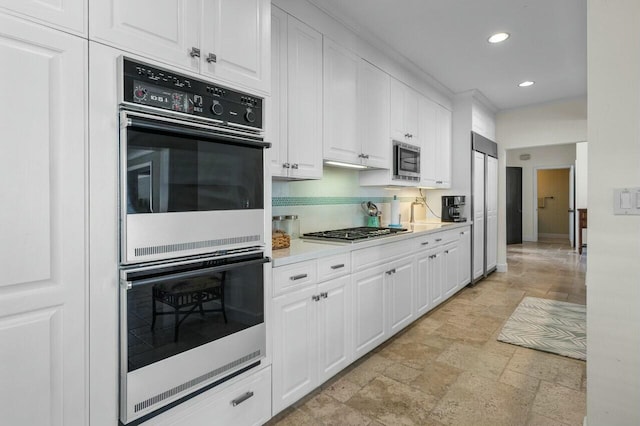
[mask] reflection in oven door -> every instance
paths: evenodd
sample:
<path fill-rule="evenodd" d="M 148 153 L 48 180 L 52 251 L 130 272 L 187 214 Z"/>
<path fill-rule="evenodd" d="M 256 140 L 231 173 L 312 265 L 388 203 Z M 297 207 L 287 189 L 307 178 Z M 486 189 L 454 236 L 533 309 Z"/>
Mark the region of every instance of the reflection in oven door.
<path fill-rule="evenodd" d="M 122 291 L 121 308 L 122 329 L 121 362 L 122 392 L 123 397 L 121 414 L 124 423 L 148 414 L 173 401 L 225 377 L 254 363 L 265 355 L 264 300 L 264 268 L 268 259 L 261 252 L 248 254 L 126 270 L 121 272 L 125 286 Z"/>

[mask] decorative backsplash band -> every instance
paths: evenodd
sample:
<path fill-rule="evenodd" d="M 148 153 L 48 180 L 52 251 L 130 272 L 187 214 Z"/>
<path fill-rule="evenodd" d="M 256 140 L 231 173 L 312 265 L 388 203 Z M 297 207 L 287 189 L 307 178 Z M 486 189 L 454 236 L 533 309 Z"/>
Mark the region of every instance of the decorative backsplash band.
<path fill-rule="evenodd" d="M 364 202 L 370 201 L 374 203 L 390 203 L 393 197 L 272 197 L 272 207 L 278 207 L 316 205 L 334 205 L 357 204 Z M 415 200 L 415 197 L 397 197 L 402 202 L 411 202 Z"/>

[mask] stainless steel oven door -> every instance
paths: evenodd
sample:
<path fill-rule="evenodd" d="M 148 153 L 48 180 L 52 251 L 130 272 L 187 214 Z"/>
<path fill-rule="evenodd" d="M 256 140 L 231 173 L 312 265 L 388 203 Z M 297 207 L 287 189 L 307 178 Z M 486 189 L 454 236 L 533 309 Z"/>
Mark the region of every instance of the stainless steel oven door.
<path fill-rule="evenodd" d="M 264 149 L 269 146 L 259 135 L 233 128 L 220 127 L 163 116 L 123 110 L 121 118 L 120 153 L 121 158 L 120 173 L 121 264 L 131 264 L 224 251 L 240 247 L 264 246 L 264 169 Z"/>
<path fill-rule="evenodd" d="M 265 356 L 266 336 L 264 318 L 264 278 L 267 272 L 269 259 L 264 257 L 262 252 L 249 251 L 231 256 L 208 258 L 121 270 L 120 319 L 121 421 L 126 423 L 149 414 L 204 387 L 209 386 L 257 362 Z"/>

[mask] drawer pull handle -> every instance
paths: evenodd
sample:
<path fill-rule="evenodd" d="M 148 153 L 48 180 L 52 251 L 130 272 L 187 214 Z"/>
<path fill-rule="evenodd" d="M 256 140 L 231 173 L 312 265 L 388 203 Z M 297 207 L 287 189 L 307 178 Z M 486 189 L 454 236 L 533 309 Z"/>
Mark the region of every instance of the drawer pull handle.
<path fill-rule="evenodd" d="M 424 246 L 429 244 L 429 243 L 427 240 L 426 242 L 422 242 L 421 245 Z"/>
<path fill-rule="evenodd" d="M 339 264 L 335 265 L 333 265 L 332 264 L 331 269 L 335 270 L 338 269 L 345 267 L 345 264 Z"/>
<path fill-rule="evenodd" d="M 460 235 L 465 235 L 466 233 L 466 231 L 462 231 L 461 233 L 460 231 Z"/>
<path fill-rule="evenodd" d="M 309 277 L 308 276 L 307 274 L 298 274 L 300 275 L 291 276 L 290 279 L 291 280 L 293 281 L 305 278 Z"/>
<path fill-rule="evenodd" d="M 243 395 L 231 401 L 232 406 L 234 406 L 234 407 L 240 404 L 255 395 L 254 394 L 252 391 L 248 391 Z"/>
<path fill-rule="evenodd" d="M 439 238 L 435 239 L 436 242 L 438 242 L 442 241 L 442 238 Z"/>
<path fill-rule="evenodd" d="M 442 181 L 436 181 L 436 184 L 441 184 L 444 182 Z"/>

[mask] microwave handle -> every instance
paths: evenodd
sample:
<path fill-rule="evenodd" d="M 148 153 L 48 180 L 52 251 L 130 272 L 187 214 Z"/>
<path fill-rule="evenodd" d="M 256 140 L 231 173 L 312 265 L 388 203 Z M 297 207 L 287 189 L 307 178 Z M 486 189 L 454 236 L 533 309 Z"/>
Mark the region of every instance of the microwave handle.
<path fill-rule="evenodd" d="M 195 277 L 207 273 L 221 272 L 246 266 L 268 263 L 272 261 L 269 257 L 264 257 L 264 258 L 241 262 L 225 265 L 206 268 L 190 271 L 174 273 L 175 274 L 170 273 L 158 276 L 148 277 L 148 271 L 145 271 L 144 278 L 137 279 L 128 275 L 131 273 L 125 270 L 121 271 L 121 276 L 120 281 L 122 286 L 128 290 L 132 288 L 132 286 L 152 283 L 157 282 L 159 278 L 163 279 L 183 279 Z"/>
<path fill-rule="evenodd" d="M 220 141 L 238 145 L 247 146 L 253 148 L 268 148 L 272 145 L 269 143 L 231 135 L 224 135 L 212 130 L 206 130 L 177 125 L 173 125 L 159 121 L 138 117 L 128 116 L 125 123 L 126 127 L 143 129 L 148 130 L 164 132 L 207 140 Z"/>

